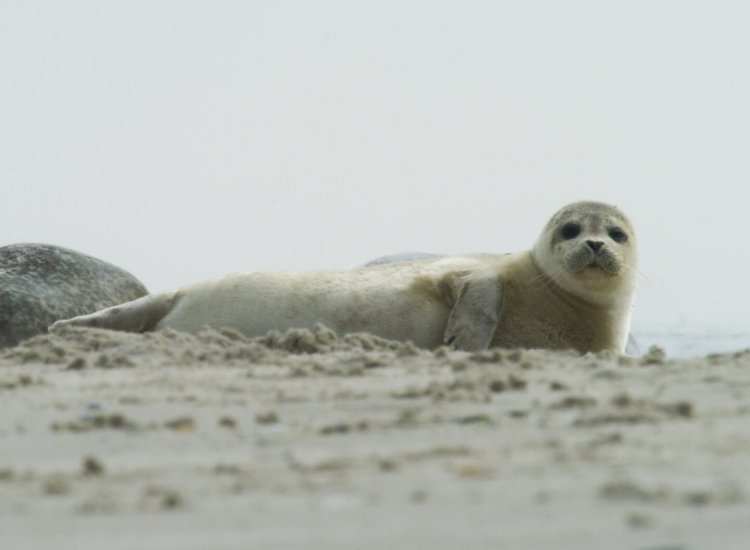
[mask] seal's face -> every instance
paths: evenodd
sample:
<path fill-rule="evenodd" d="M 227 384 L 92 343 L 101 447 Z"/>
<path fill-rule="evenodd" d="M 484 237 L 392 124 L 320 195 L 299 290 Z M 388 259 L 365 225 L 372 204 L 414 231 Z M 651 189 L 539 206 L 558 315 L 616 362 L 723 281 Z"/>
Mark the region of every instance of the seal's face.
<path fill-rule="evenodd" d="M 548 223 L 534 247 L 533 254 L 538 265 L 551 279 L 565 290 L 581 297 L 598 301 L 617 301 L 625 295 L 629 298 L 633 286 L 637 257 L 635 235 L 627 218 L 614 207 L 602 203 L 582 202 L 567 206 L 556 213 Z"/>

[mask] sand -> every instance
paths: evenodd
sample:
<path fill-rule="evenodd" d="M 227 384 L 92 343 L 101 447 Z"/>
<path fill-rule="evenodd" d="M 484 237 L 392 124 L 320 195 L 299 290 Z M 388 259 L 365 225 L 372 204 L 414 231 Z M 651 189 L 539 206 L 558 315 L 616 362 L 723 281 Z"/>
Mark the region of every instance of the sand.
<path fill-rule="evenodd" d="M 0 353 L 0 531 L 3 548 L 110 549 L 205 548 L 746 548 L 750 527 L 750 351 L 688 360 L 670 360 L 657 348 L 640 358 L 538 351 L 496 350 L 481 352 L 427 351 L 361 334 L 339 338 L 323 327 L 249 340 L 234 332 L 208 330 L 194 336 L 171 331 L 138 335 L 79 328 L 37 337 Z"/>

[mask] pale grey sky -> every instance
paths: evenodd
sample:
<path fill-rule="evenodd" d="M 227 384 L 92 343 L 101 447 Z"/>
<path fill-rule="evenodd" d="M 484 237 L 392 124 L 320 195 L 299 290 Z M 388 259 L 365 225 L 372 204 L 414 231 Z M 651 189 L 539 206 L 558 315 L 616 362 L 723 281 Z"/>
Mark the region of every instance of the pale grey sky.
<path fill-rule="evenodd" d="M 383 254 L 407 250 L 439 252 L 504 252 L 529 248 L 552 212 L 568 202 L 588 198 L 617 204 L 633 219 L 640 237 L 642 282 L 637 298 L 634 322 L 738 324 L 750 326 L 748 215 L 750 208 L 750 3 L 721 1 L 388 1 L 70 1 L 0 0 L 0 244 L 37 241 L 60 244 L 110 261 L 132 272 L 154 292 L 242 269 L 343 269 Z"/>

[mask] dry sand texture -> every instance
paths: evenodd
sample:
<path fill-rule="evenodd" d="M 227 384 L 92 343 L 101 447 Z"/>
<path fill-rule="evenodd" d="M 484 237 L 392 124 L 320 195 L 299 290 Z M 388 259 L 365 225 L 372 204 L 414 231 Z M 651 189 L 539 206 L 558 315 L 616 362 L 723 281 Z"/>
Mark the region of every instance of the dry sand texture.
<path fill-rule="evenodd" d="M 750 352 L 695 360 L 668 361 L 657 349 L 639 359 L 602 355 L 503 350 L 476 352 L 426 351 L 360 334 L 339 338 L 320 326 L 314 331 L 295 331 L 249 340 L 233 332 L 207 330 L 196 336 L 169 331 L 139 335 L 76 328 L 36 338 L 0 353 L 0 547 L 5 548 L 198 548 L 641 548 L 645 549 L 746 548 L 750 531 Z"/>

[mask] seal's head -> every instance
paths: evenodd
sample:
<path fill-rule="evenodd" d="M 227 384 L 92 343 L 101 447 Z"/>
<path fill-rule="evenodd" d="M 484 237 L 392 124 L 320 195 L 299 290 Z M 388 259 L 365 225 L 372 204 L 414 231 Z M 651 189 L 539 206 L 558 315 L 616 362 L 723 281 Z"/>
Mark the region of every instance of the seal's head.
<path fill-rule="evenodd" d="M 532 252 L 536 264 L 553 281 L 567 292 L 592 302 L 602 304 L 616 304 L 629 303 L 635 280 L 637 257 L 637 246 L 634 231 L 626 216 L 615 207 L 607 204 L 594 202 L 577 202 L 562 208 L 550 220 L 535 244 Z"/>

